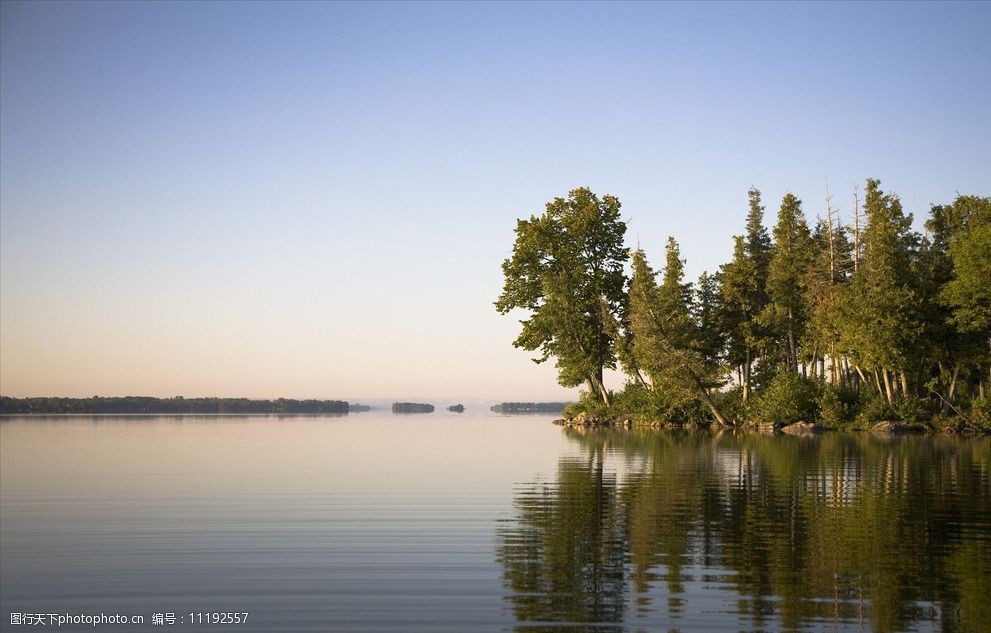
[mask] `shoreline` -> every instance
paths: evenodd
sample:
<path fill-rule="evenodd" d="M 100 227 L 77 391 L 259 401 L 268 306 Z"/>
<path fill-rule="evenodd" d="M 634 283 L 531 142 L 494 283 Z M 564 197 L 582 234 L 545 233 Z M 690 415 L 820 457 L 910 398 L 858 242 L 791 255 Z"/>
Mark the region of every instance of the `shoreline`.
<path fill-rule="evenodd" d="M 984 436 L 991 435 L 991 430 L 979 428 L 958 419 L 942 427 L 937 427 L 931 423 L 906 422 L 886 420 L 878 422 L 868 427 L 850 426 L 844 427 L 835 427 L 801 421 L 788 424 L 750 422 L 738 425 L 728 426 L 713 422 L 696 421 L 685 423 L 663 422 L 637 422 L 631 414 L 603 420 L 581 413 L 571 418 L 562 418 L 553 420 L 553 424 L 571 429 L 634 430 L 685 430 L 742 431 L 774 435 L 810 436 L 836 432 L 870 433 L 883 436 L 924 435 L 947 435 Z"/>

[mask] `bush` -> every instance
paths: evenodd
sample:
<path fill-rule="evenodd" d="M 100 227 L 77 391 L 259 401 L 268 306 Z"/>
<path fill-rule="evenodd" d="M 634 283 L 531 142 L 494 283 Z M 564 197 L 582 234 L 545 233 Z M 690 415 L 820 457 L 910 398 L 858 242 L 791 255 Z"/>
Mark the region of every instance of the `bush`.
<path fill-rule="evenodd" d="M 840 427 L 847 423 L 849 419 L 849 412 L 842 399 L 837 389 L 830 385 L 823 385 L 817 401 L 820 423 L 833 427 Z"/>
<path fill-rule="evenodd" d="M 907 422 L 918 421 L 925 417 L 926 411 L 922 401 L 915 395 L 910 395 L 897 401 L 893 406 L 894 412 L 899 419 Z"/>
<path fill-rule="evenodd" d="M 972 403 L 970 420 L 973 425 L 985 431 L 991 432 L 991 396 L 986 395 L 974 399 Z"/>
<path fill-rule="evenodd" d="M 867 428 L 879 422 L 896 419 L 898 417 L 895 411 L 887 402 L 874 392 L 866 392 L 862 397 L 860 409 L 855 419 L 856 425 L 862 428 Z"/>
<path fill-rule="evenodd" d="M 755 399 L 755 410 L 759 421 L 764 423 L 787 424 L 799 421 L 807 421 L 817 418 L 818 408 L 819 385 L 814 381 L 791 372 L 784 371 L 777 374 L 770 382 L 765 390 Z"/>
<path fill-rule="evenodd" d="M 738 425 L 744 424 L 754 420 L 756 416 L 754 409 L 754 400 L 750 399 L 748 403 L 744 403 L 742 399 L 742 387 L 737 386 L 724 392 L 712 394 L 722 415 L 727 419 Z"/>
<path fill-rule="evenodd" d="M 589 416 L 602 420 L 609 418 L 611 413 L 610 409 L 596 397 L 588 392 L 582 391 L 577 402 L 571 402 L 564 408 L 563 417 L 567 419 L 573 418 L 580 413 L 584 413 Z M 609 396 L 613 396 L 612 391 Z"/>
<path fill-rule="evenodd" d="M 682 424 L 686 422 L 705 419 L 695 398 L 673 397 L 663 391 L 650 390 L 637 382 L 628 382 L 623 391 L 616 395 L 612 409 L 618 415 L 632 414 L 637 423 L 675 423 Z"/>

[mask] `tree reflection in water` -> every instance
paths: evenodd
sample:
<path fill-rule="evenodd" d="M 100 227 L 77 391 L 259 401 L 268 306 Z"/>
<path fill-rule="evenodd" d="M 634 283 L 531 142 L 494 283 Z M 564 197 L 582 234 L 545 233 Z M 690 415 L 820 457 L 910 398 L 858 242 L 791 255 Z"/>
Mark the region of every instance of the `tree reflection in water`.
<path fill-rule="evenodd" d="M 580 448 L 578 457 L 561 458 L 554 483 L 529 483 L 516 491 L 515 517 L 500 528 L 498 554 L 519 632 L 565 628 L 570 631 L 671 630 L 871 630 L 883 633 L 924 627 L 949 632 L 988 631 L 991 619 L 991 440 L 942 437 L 879 438 L 865 434 L 833 434 L 812 438 L 725 433 L 565 430 Z"/>

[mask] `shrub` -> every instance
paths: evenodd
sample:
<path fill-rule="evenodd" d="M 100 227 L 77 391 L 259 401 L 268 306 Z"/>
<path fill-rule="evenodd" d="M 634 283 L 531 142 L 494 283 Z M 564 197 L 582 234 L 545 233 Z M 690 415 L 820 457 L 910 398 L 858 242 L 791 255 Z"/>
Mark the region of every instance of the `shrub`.
<path fill-rule="evenodd" d="M 985 431 L 991 432 L 991 396 L 986 395 L 974 399 L 972 403 L 970 420 L 973 425 Z"/>
<path fill-rule="evenodd" d="M 784 371 L 777 374 L 755 400 L 755 410 L 760 422 L 787 424 L 799 421 L 808 421 L 817 417 L 818 409 L 817 403 L 819 387 L 816 382 L 791 372 Z"/>
<path fill-rule="evenodd" d="M 613 405 L 612 410 L 618 414 L 632 414 L 638 423 L 652 423 L 656 422 L 681 424 L 686 422 L 705 419 L 695 398 L 673 397 L 664 391 L 650 390 L 636 382 L 628 382 L 623 391 L 616 395 Z"/>
<path fill-rule="evenodd" d="M 742 399 L 742 387 L 737 386 L 725 392 L 713 394 L 722 415 L 728 420 L 730 420 L 739 425 L 749 422 L 755 419 L 756 414 L 754 410 L 753 399 L 745 404 Z"/>
<path fill-rule="evenodd" d="M 599 419 L 606 419 L 610 417 L 610 409 L 596 397 L 588 392 L 584 391 L 580 393 L 578 401 L 569 403 L 565 408 L 562 416 L 567 419 L 573 418 L 580 413 L 584 413 L 589 416 Z M 610 391 L 610 396 L 614 395 Z"/>
<path fill-rule="evenodd" d="M 887 402 L 874 392 L 864 392 L 861 403 L 860 409 L 855 419 L 856 425 L 862 428 L 866 428 L 872 426 L 878 422 L 894 419 L 898 417 L 893 409 Z"/>
<path fill-rule="evenodd" d="M 839 427 L 844 425 L 849 419 L 849 412 L 842 399 L 838 390 L 830 385 L 823 385 L 817 400 L 817 405 L 819 413 L 819 420 L 822 424 L 833 427 Z"/>
<path fill-rule="evenodd" d="M 910 395 L 895 402 L 893 408 L 895 413 L 900 420 L 907 421 L 917 421 L 923 418 L 926 411 L 922 401 L 916 396 Z"/>

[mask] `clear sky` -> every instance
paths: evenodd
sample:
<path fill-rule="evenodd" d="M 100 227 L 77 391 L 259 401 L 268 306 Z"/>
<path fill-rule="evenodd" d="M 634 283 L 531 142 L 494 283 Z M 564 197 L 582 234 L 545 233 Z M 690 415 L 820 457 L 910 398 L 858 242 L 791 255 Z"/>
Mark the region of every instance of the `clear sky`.
<path fill-rule="evenodd" d="M 748 186 L 763 189 L 770 224 L 786 190 L 802 198 L 810 219 L 822 211 L 826 182 L 844 216 L 851 214 L 853 185 L 875 176 L 918 217 L 959 193 L 991 195 L 991 3 L 557 4 L 4 2 L 0 6 L 0 387 L 3 395 L 208 395 L 264 397 L 561 399 L 577 393 L 557 387 L 554 368 L 511 346 L 519 324 L 492 308 L 502 286 L 500 263 L 511 251 L 515 219 L 542 211 L 544 203 L 580 185 L 621 198 L 630 236 L 659 265 L 667 234 L 679 239 L 691 276 L 729 260 L 732 234 L 742 232 Z"/>

